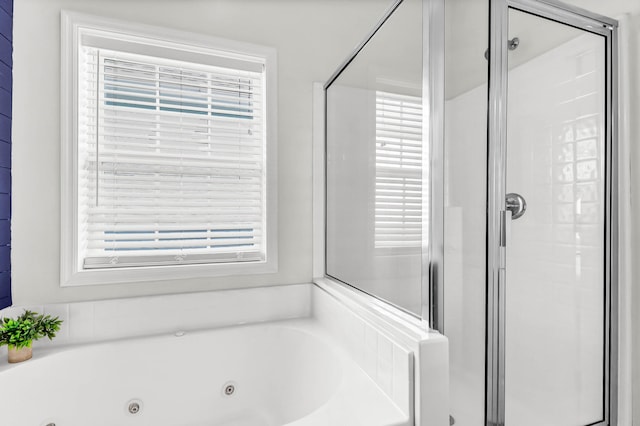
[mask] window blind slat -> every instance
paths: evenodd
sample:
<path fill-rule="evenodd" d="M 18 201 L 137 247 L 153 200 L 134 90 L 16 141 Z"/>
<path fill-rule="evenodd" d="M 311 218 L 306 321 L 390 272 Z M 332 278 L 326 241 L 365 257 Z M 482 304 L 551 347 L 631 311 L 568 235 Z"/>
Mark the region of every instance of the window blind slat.
<path fill-rule="evenodd" d="M 149 63 L 169 67 L 185 67 L 194 72 L 206 72 L 211 70 L 215 70 L 217 74 L 227 74 L 231 76 L 242 75 L 257 75 L 265 65 L 260 61 L 253 63 L 248 63 L 249 60 L 238 60 L 236 66 L 230 66 L 219 64 L 192 62 L 169 57 L 165 54 L 161 55 L 148 55 L 111 48 L 107 46 L 97 46 L 85 45 L 83 40 L 82 50 L 85 55 L 96 57 L 99 52 L 106 53 L 109 58 L 115 61 L 119 61 L 140 64 L 144 67 Z"/>
<path fill-rule="evenodd" d="M 254 232 L 248 229 L 244 231 L 240 230 L 217 230 L 196 229 L 187 231 L 185 230 L 163 230 L 127 232 L 119 232 L 110 234 L 107 241 L 116 240 L 124 240 L 129 241 L 133 240 L 148 241 L 152 241 L 157 239 L 166 240 L 184 240 L 213 239 L 221 240 L 228 239 L 233 239 L 249 237 L 261 234 L 258 232 Z"/>
<path fill-rule="evenodd" d="M 234 118 L 234 111 L 221 113 L 217 115 L 191 114 L 183 114 L 183 116 L 176 116 L 175 111 L 171 111 L 170 105 L 164 105 L 165 109 L 156 108 L 156 105 L 147 105 L 145 109 L 138 105 L 135 107 L 127 107 L 120 105 L 108 105 L 99 109 L 105 114 L 102 118 L 107 119 L 107 123 L 119 120 L 135 121 L 150 126 L 157 124 L 161 124 L 168 127 L 179 120 L 183 120 L 187 123 L 197 120 L 201 122 L 205 120 L 214 120 L 221 122 L 233 123 L 233 126 L 228 126 L 229 129 L 237 129 L 239 124 L 243 124 L 247 126 L 252 125 L 259 131 L 258 125 L 261 123 L 257 121 L 252 122 L 248 122 L 246 118 Z M 83 108 L 95 115 L 96 103 L 100 100 L 94 97 L 92 104 L 88 104 Z M 95 128 L 96 123 L 85 122 L 84 125 L 93 127 Z M 126 101 L 120 102 L 109 101 L 113 103 L 129 104 L 133 102 Z M 256 113 L 255 118 L 262 118 L 261 115 Z M 257 109 L 256 112 L 258 113 L 262 110 Z M 140 118 L 137 120 L 133 119 L 136 117 Z M 206 127 L 210 125 L 205 123 Z"/>
<path fill-rule="evenodd" d="M 264 260 L 265 257 L 263 253 L 250 250 L 244 250 L 237 249 L 234 253 L 230 253 L 226 247 L 203 250 L 193 249 L 187 256 L 182 249 L 173 249 L 163 250 L 163 255 L 158 255 L 140 256 L 137 251 L 122 251 L 110 257 L 93 257 L 85 259 L 84 269 L 109 268 L 148 266 L 155 266 L 215 263 L 238 262 L 247 262 Z"/>
<path fill-rule="evenodd" d="M 224 185 L 224 187 L 212 183 L 201 185 L 193 182 L 186 191 L 180 184 L 168 184 L 152 183 L 151 185 L 147 182 L 140 183 L 133 181 L 117 181 L 103 180 L 101 183 L 102 196 L 111 196 L 116 197 L 121 195 L 134 194 L 141 194 L 140 196 L 151 195 L 160 191 L 170 197 L 182 194 L 194 194 L 199 195 L 203 193 L 212 198 L 219 196 L 225 198 L 229 198 L 229 192 L 232 192 L 236 198 L 247 198 L 252 199 L 256 198 L 261 191 L 261 185 Z M 95 191 L 96 186 L 94 181 L 94 185 L 88 184 L 84 187 L 91 191 Z"/>
<path fill-rule="evenodd" d="M 120 134 L 116 140 L 101 141 L 100 146 L 126 146 L 136 148 L 145 147 L 150 149 L 183 150 L 203 150 L 206 148 L 212 152 L 232 151 L 241 152 L 253 151 L 262 152 L 262 147 L 261 138 L 253 137 L 238 137 L 234 140 L 221 138 L 211 134 L 209 135 L 214 137 L 210 139 L 199 139 L 203 136 L 197 135 L 192 139 L 175 137 L 155 138 L 139 136 L 135 136 L 127 133 L 129 129 L 125 128 L 123 133 Z M 112 136 L 112 132 L 106 131 L 102 136 Z M 95 138 L 95 133 L 91 133 L 87 132 L 86 136 Z M 96 146 L 94 145 L 86 148 L 95 152 Z"/>
<path fill-rule="evenodd" d="M 105 177 L 104 173 L 100 180 L 102 184 L 109 183 L 114 185 L 119 184 L 130 184 L 143 183 L 147 184 L 151 182 L 160 187 L 172 183 L 181 187 L 183 183 L 187 182 L 191 185 L 201 184 L 207 184 L 209 188 L 213 184 L 220 188 L 225 188 L 229 190 L 236 188 L 240 191 L 251 188 L 255 190 L 255 185 L 261 185 L 261 177 L 242 176 L 244 177 L 232 176 L 228 177 L 222 176 L 213 176 L 196 174 L 192 175 L 182 173 L 179 182 L 174 176 L 167 173 L 158 173 L 143 175 L 142 174 L 134 176 L 129 175 L 121 176 L 117 179 L 112 175 Z M 81 177 L 85 186 L 91 186 L 95 191 L 95 175 L 86 170 L 81 172 Z"/>
<path fill-rule="evenodd" d="M 184 249 L 197 248 L 202 249 L 218 247 L 245 246 L 254 246 L 259 236 L 249 236 L 245 238 L 224 238 L 223 239 L 185 237 L 175 240 L 171 240 L 163 236 L 153 240 L 133 239 L 126 239 L 112 240 L 108 237 L 97 240 L 89 240 L 87 247 L 89 249 L 109 249 L 122 251 L 131 250 L 137 250 Z"/>
<path fill-rule="evenodd" d="M 203 199 L 202 195 L 203 191 L 196 191 L 190 190 L 189 192 L 177 190 L 169 191 L 159 187 L 154 189 L 147 188 L 141 189 L 133 189 L 129 187 L 119 187 L 117 188 L 103 189 L 100 200 L 104 200 L 110 198 L 133 198 L 137 199 L 142 198 L 160 199 L 201 200 Z M 216 199 L 227 200 L 231 198 L 229 192 L 221 192 L 213 190 L 204 192 L 208 195 L 205 199 L 215 202 Z M 260 193 L 256 191 L 252 192 L 238 193 L 234 191 L 233 199 L 238 201 L 247 200 L 255 203 L 256 196 Z M 93 197 L 90 193 L 88 196 Z"/>
<path fill-rule="evenodd" d="M 179 166 L 188 167 L 208 167 L 206 168 L 218 167 L 219 163 L 227 164 L 233 163 L 230 167 L 237 169 L 248 168 L 252 170 L 263 161 L 261 155 L 247 155 L 239 156 L 229 152 L 225 155 L 207 156 L 205 152 L 200 155 L 186 151 L 175 153 L 166 153 L 159 150 L 153 151 L 149 150 L 133 151 L 119 149 L 111 147 L 107 145 L 101 150 L 99 154 L 102 165 L 102 170 L 106 169 L 105 163 L 109 163 L 120 164 L 124 163 L 164 165 L 176 165 L 176 155 L 180 156 Z"/>
<path fill-rule="evenodd" d="M 260 146 L 246 146 L 220 145 L 216 143 L 201 143 L 181 146 L 173 143 L 169 144 L 156 145 L 147 141 L 140 141 L 136 139 L 129 139 L 125 142 L 121 141 L 110 143 L 100 144 L 114 150 L 121 146 L 125 146 L 132 150 L 136 150 L 142 153 L 152 151 L 170 152 L 174 154 L 187 153 L 193 155 L 197 154 L 200 156 L 211 156 L 215 158 L 216 155 L 224 156 L 225 155 L 240 155 L 244 156 L 262 158 L 262 150 Z M 88 151 L 95 153 L 94 148 Z"/>
<path fill-rule="evenodd" d="M 251 228 L 245 227 L 251 223 L 231 222 L 216 222 L 216 226 L 219 230 L 211 229 L 211 223 L 206 221 L 202 222 L 195 221 L 187 223 L 150 223 L 142 225 L 140 224 L 125 224 L 121 223 L 115 224 L 93 223 L 86 224 L 85 232 L 95 232 L 97 238 L 99 233 L 104 233 L 104 231 L 111 231 L 110 235 L 127 234 L 134 234 L 152 232 L 201 232 L 206 229 L 208 233 L 213 235 L 217 232 L 233 232 L 233 230 L 239 230 L 246 229 L 257 234 L 262 234 L 262 228 Z"/>
<path fill-rule="evenodd" d="M 188 98 L 175 98 L 163 96 L 154 97 L 141 95 L 134 97 L 122 91 L 107 91 L 99 97 L 88 97 L 87 102 L 95 101 L 100 103 L 103 98 L 108 103 L 104 111 L 120 111 L 112 106 L 152 110 L 160 113 L 169 112 L 178 109 L 185 111 L 192 114 L 198 114 L 203 117 L 211 116 L 215 117 L 231 116 L 236 119 L 246 119 L 259 118 L 259 109 L 255 110 L 256 114 L 251 106 L 247 106 L 243 104 L 232 104 L 227 102 L 207 101 L 205 98 L 206 105 L 202 105 L 203 100 Z M 172 116 L 169 114 L 164 114 L 164 116 Z"/>
<path fill-rule="evenodd" d="M 401 139 L 397 137 L 386 137 L 377 133 L 376 138 L 377 146 L 386 146 L 390 144 L 396 144 L 400 146 L 407 147 L 415 147 L 422 150 L 422 139 L 411 140 L 405 139 Z"/>
<path fill-rule="evenodd" d="M 168 161 L 161 162 L 156 163 L 151 160 L 137 159 L 133 161 L 126 158 L 121 159 L 114 155 L 108 161 L 101 165 L 100 172 L 104 174 L 111 171 L 113 179 L 119 175 L 132 173 L 162 173 L 169 174 L 173 173 L 177 177 L 183 174 L 234 177 L 240 178 L 244 176 L 254 177 L 261 176 L 261 172 L 252 168 L 237 166 L 233 164 L 228 167 L 224 167 L 224 164 L 209 164 L 204 161 L 179 164 L 175 164 Z M 86 163 L 95 170 L 96 166 L 92 160 Z M 126 174 L 123 179 L 127 178 Z"/>

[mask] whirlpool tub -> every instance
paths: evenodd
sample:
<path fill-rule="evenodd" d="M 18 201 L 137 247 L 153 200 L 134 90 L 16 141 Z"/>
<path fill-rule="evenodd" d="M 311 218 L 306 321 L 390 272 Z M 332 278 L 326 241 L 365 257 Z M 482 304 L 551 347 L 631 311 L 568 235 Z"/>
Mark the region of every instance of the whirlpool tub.
<path fill-rule="evenodd" d="M 394 404 L 387 396 L 314 319 L 309 318 L 202 331 L 184 332 L 82 345 L 38 349 L 32 360 L 15 365 L 0 364 L 0 422 L 7 426 L 240 426 L 384 426 L 413 424 L 410 416 Z"/>

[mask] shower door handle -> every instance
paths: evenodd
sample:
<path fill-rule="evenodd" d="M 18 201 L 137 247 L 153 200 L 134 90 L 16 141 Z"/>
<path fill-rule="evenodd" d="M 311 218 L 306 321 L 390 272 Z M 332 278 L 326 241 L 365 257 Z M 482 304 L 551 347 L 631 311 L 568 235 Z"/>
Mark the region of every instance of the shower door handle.
<path fill-rule="evenodd" d="M 506 210 L 500 212 L 500 224 L 499 247 L 499 272 L 502 273 L 506 270 L 506 251 L 507 243 L 510 237 L 511 229 L 512 211 Z"/>
<path fill-rule="evenodd" d="M 507 242 L 509 241 L 511 232 L 511 221 L 520 218 L 525 213 L 527 206 L 525 199 L 521 195 L 514 193 L 508 193 L 505 198 L 505 210 L 501 211 L 500 220 L 499 253 L 499 258 L 500 270 L 504 270 L 506 267 L 506 252 Z"/>
<path fill-rule="evenodd" d="M 507 193 L 505 199 L 506 210 L 511 211 L 511 219 L 514 220 L 520 218 L 526 212 L 527 206 L 526 200 L 519 194 L 515 193 Z"/>

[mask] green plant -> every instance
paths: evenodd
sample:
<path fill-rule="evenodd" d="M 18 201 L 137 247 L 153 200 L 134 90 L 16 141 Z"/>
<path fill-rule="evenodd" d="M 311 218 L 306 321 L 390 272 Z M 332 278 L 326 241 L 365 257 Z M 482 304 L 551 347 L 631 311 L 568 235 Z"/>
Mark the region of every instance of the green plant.
<path fill-rule="evenodd" d="M 0 324 L 0 346 L 6 345 L 18 349 L 31 346 L 33 340 L 37 340 L 43 337 L 47 337 L 51 340 L 59 330 L 63 321 L 57 317 L 53 318 L 49 315 L 38 314 L 29 310 L 25 310 L 23 314 L 14 319 L 10 318 L 3 318 Z"/>

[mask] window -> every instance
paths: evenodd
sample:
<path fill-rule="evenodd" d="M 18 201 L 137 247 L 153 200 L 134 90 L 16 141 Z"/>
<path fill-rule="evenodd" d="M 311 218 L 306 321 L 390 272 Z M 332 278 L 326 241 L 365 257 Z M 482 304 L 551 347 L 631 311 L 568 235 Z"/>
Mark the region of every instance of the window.
<path fill-rule="evenodd" d="M 381 91 L 376 91 L 376 147 L 375 156 L 376 160 L 375 197 L 375 247 L 398 250 L 421 248 L 422 242 L 422 177 L 423 173 L 422 148 L 422 98 Z"/>
<path fill-rule="evenodd" d="M 73 78 L 69 81 L 74 95 L 69 102 L 76 114 L 66 138 L 71 141 L 72 178 L 62 188 L 73 190 L 69 210 L 63 213 L 63 221 L 70 216 L 74 242 L 66 249 L 68 263 L 63 284 L 137 280 L 190 276 L 273 271 L 275 263 L 274 170 L 273 112 L 274 52 L 270 49 L 145 27 L 136 26 L 134 32 L 128 25 L 66 12 L 63 19 L 68 35 L 66 42 L 74 41 L 68 72 Z"/>

